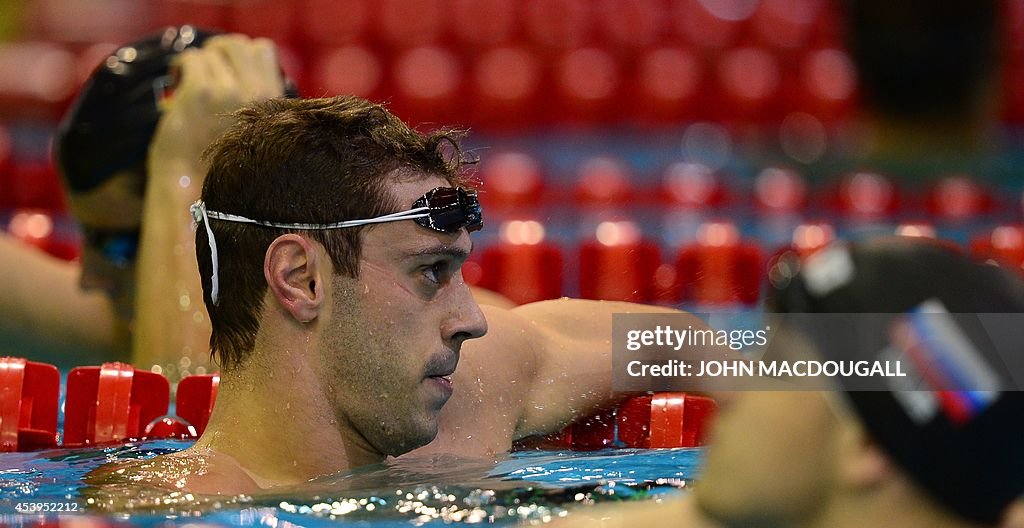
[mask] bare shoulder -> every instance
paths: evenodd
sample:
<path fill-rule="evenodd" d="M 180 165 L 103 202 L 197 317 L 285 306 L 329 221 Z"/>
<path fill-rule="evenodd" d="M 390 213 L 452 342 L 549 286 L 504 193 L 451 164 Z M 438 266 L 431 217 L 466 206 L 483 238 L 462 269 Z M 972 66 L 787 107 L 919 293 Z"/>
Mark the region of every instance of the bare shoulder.
<path fill-rule="evenodd" d="M 566 518 L 551 524 L 552 528 L 591 527 L 596 526 L 606 528 L 645 526 L 699 528 L 716 528 L 717 525 L 713 524 L 700 513 L 691 497 L 677 498 L 601 505 L 588 508 L 580 508 L 575 510 Z"/>

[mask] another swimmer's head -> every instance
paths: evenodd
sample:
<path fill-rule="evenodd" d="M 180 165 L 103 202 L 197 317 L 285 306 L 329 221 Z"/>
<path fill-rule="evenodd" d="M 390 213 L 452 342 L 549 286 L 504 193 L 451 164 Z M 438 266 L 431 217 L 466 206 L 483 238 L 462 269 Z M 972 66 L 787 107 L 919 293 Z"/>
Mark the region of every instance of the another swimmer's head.
<path fill-rule="evenodd" d="M 168 28 L 121 47 L 96 68 L 79 93 L 57 129 L 53 148 L 56 164 L 68 190 L 70 206 L 85 231 L 82 287 L 103 289 L 114 299 L 121 317 L 130 318 L 133 301 L 134 276 L 132 268 L 137 250 L 146 178 L 146 162 L 149 146 L 161 115 L 160 101 L 171 84 L 170 69 L 172 58 L 186 49 L 201 46 L 212 34 L 189 26 Z"/>
<path fill-rule="evenodd" d="M 1007 389 L 966 415 L 954 416 L 936 399 L 930 413 L 911 408 L 894 392 L 847 391 L 843 392 L 765 392 L 724 395 L 702 479 L 695 493 L 702 510 L 726 525 L 859 526 L 872 523 L 885 526 L 997 524 L 1015 498 L 1024 494 L 1024 452 L 1019 445 L 1024 433 L 1024 393 Z M 831 247 L 779 275 L 769 298 L 769 309 L 784 313 L 906 313 L 927 302 L 939 303 L 950 313 L 1024 313 L 1024 286 L 1018 277 L 992 266 L 976 263 L 939 243 L 907 237 Z M 796 332 L 775 337 L 786 347 L 808 347 L 825 359 L 836 359 L 827 342 Z M 988 336 L 999 350 L 1024 348 L 1019 329 L 1002 336 L 993 330 Z M 920 395 L 937 398 L 931 391 Z"/>
<path fill-rule="evenodd" d="M 413 219 L 339 228 L 324 226 L 411 211 L 435 190 L 465 185 L 464 159 L 458 143 L 460 133 L 446 129 L 423 134 L 409 127 L 382 106 L 353 96 L 322 99 L 280 99 L 251 104 L 236 113 L 237 123 L 209 147 L 206 157 L 210 167 L 202 191 L 203 209 L 194 208 L 199 221 L 196 248 L 206 305 L 212 321 L 211 347 L 224 371 L 254 372 L 280 361 L 312 369 L 339 423 L 354 428 L 376 451 L 396 455 L 428 442 L 436 435 L 440 410 L 451 392 L 442 378 L 454 371 L 462 341 L 483 334 L 486 325 L 461 276 L 460 267 L 471 248 L 469 230 L 476 226 L 454 225 L 452 230 L 434 230 Z M 316 228 L 285 228 L 245 223 L 236 217 L 277 224 L 315 224 Z M 217 279 L 217 294 L 214 302 L 214 275 Z"/>

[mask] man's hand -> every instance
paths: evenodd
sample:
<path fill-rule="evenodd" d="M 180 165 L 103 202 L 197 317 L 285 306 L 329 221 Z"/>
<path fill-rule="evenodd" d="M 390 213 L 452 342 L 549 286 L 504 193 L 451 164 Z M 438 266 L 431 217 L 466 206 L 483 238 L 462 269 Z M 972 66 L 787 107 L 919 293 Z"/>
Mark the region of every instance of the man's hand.
<path fill-rule="evenodd" d="M 251 39 L 237 34 L 212 37 L 202 48 L 186 50 L 175 58 L 177 84 L 163 105 L 163 113 L 150 147 L 147 163 L 147 187 L 143 215 L 140 251 L 137 264 L 136 314 L 132 359 L 136 366 L 148 369 L 157 364 L 171 379 L 177 379 L 184 370 L 195 372 L 201 367 L 211 371 L 209 350 L 210 324 L 203 302 L 194 249 L 194 233 L 187 207 L 199 197 L 206 170 L 200 159 L 202 152 L 231 122 L 230 114 L 249 101 L 282 96 L 283 82 L 273 45 L 265 39 Z"/>
<path fill-rule="evenodd" d="M 253 39 L 240 35 L 221 35 L 213 37 L 201 48 L 188 49 L 176 57 L 172 67 L 172 77 L 176 78 L 171 94 L 162 104 L 163 113 L 151 146 L 151 156 L 182 156 L 189 160 L 197 159 L 202 152 L 230 123 L 229 114 L 250 101 L 283 96 L 284 84 L 274 46 L 268 39 Z"/>

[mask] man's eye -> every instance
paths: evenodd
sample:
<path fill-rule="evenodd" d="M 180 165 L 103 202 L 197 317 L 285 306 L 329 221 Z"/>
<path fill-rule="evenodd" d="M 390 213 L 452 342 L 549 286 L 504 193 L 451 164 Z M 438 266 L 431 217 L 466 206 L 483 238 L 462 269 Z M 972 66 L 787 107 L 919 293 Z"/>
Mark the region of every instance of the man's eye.
<path fill-rule="evenodd" d="M 444 262 L 439 262 L 430 265 L 423 268 L 424 275 L 429 282 L 436 284 L 440 284 L 448 280 L 449 265 Z"/>

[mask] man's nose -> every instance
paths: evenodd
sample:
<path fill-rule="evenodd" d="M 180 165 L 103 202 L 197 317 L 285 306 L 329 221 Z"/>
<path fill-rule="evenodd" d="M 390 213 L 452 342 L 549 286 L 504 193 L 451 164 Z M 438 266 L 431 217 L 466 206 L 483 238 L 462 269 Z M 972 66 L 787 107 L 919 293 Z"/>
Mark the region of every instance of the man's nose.
<path fill-rule="evenodd" d="M 479 338 L 485 335 L 488 329 L 487 321 L 480 307 L 474 299 L 468 285 L 461 281 L 461 275 L 459 279 L 458 291 L 453 299 L 450 315 L 443 330 L 445 339 L 460 343 L 469 339 Z"/>

